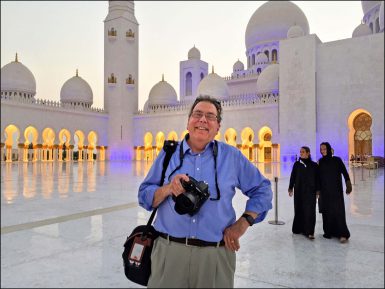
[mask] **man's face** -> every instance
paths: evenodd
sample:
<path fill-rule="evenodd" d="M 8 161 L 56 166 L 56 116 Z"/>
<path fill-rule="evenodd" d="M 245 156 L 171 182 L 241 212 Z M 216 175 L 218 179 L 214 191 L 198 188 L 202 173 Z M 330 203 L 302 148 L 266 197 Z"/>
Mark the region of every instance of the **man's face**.
<path fill-rule="evenodd" d="M 321 156 L 326 156 L 327 154 L 327 149 L 326 145 L 321 145 L 320 148 L 320 153 L 323 155 Z"/>
<path fill-rule="evenodd" d="M 213 140 L 219 130 L 220 126 L 217 119 L 217 109 L 213 104 L 209 102 L 201 101 L 195 107 L 191 115 L 188 120 L 187 129 L 188 129 L 191 141 L 197 141 L 206 143 L 206 144 Z"/>

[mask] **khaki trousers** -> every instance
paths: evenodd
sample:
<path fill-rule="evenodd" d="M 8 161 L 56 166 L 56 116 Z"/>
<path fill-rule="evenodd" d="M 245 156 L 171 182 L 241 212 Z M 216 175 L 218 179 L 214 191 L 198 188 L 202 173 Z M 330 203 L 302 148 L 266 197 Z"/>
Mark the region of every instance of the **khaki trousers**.
<path fill-rule="evenodd" d="M 158 237 L 155 241 L 151 257 L 152 261 L 151 274 L 148 284 L 148 288 L 234 288 L 234 277 L 236 261 L 236 257 L 235 253 L 223 247 L 205 247 L 187 246 L 184 244 L 174 242 Z"/>

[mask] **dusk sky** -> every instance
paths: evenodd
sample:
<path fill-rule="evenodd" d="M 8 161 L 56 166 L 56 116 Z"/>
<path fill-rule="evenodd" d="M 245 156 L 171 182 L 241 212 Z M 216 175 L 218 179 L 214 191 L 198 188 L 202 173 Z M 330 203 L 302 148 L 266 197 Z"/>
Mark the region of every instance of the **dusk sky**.
<path fill-rule="evenodd" d="M 37 93 L 35 98 L 59 101 L 61 88 L 65 81 L 74 76 L 78 68 L 79 75 L 89 83 L 93 91 L 94 99 L 93 107 L 103 107 L 103 92 L 104 46 L 103 42 L 104 20 L 108 11 L 108 1 L 48 1 L 44 2 L 32 1 L 1 1 L 1 67 L 14 60 L 17 51 L 19 61 L 29 68 L 36 78 Z M 208 62 L 210 72 L 213 65 L 216 73 L 223 77 L 231 75 L 233 63 L 239 59 L 246 65 L 245 46 L 245 32 L 249 20 L 257 8 L 266 1 L 137 1 L 135 5 L 135 12 L 139 25 L 139 108 L 142 108 L 152 87 L 165 75 L 165 80 L 173 86 L 179 96 L 179 62 L 187 59 L 187 52 L 195 45 L 200 51 L 202 60 Z M 292 1 L 301 8 L 308 20 L 311 34 L 316 34 L 322 42 L 327 42 L 350 38 L 354 29 L 360 24 L 363 14 L 360 1 Z"/>

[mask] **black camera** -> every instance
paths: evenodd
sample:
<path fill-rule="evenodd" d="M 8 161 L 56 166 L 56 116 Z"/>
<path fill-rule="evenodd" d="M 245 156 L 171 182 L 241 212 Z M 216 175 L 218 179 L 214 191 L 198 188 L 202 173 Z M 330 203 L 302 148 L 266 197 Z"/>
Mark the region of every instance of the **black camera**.
<path fill-rule="evenodd" d="M 182 185 L 185 190 L 185 192 L 181 194 L 176 197 L 173 195 L 173 199 L 175 202 L 175 209 L 177 213 L 182 215 L 187 213 L 191 216 L 197 213 L 206 200 L 208 199 L 210 194 L 208 188 L 208 184 L 202 181 L 197 182 L 193 177 L 189 176 L 189 181 L 180 180 Z"/>

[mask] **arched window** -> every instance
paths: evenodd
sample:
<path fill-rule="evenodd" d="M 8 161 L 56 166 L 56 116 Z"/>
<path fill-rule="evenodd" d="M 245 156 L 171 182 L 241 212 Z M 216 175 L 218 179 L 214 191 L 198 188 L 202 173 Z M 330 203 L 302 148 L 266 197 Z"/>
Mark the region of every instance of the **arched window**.
<path fill-rule="evenodd" d="M 370 28 L 373 34 L 373 25 L 372 21 L 369 25 Z"/>
<path fill-rule="evenodd" d="M 277 61 L 277 51 L 278 50 L 274 49 L 272 51 L 272 61 Z"/>
<path fill-rule="evenodd" d="M 257 71 L 258 74 L 262 73 L 261 72 L 261 68 L 258 68 Z"/>
<path fill-rule="evenodd" d="M 248 59 L 248 65 L 247 63 L 249 69 L 250 66 L 250 60 L 251 58 L 249 54 Z"/>
<path fill-rule="evenodd" d="M 378 33 L 380 29 L 379 24 L 379 18 L 377 17 L 375 21 L 375 32 Z"/>
<path fill-rule="evenodd" d="M 191 72 L 189 72 L 186 74 L 185 83 L 185 94 L 186 96 L 191 95 L 192 95 L 192 76 Z"/>
<path fill-rule="evenodd" d="M 202 71 L 200 75 L 201 81 L 204 77 L 204 73 Z"/>
<path fill-rule="evenodd" d="M 269 52 L 270 51 L 266 50 L 264 52 L 266 55 L 268 59 L 269 62 Z"/>
<path fill-rule="evenodd" d="M 256 64 L 255 63 L 255 54 L 253 54 L 252 57 L 252 65 Z"/>

